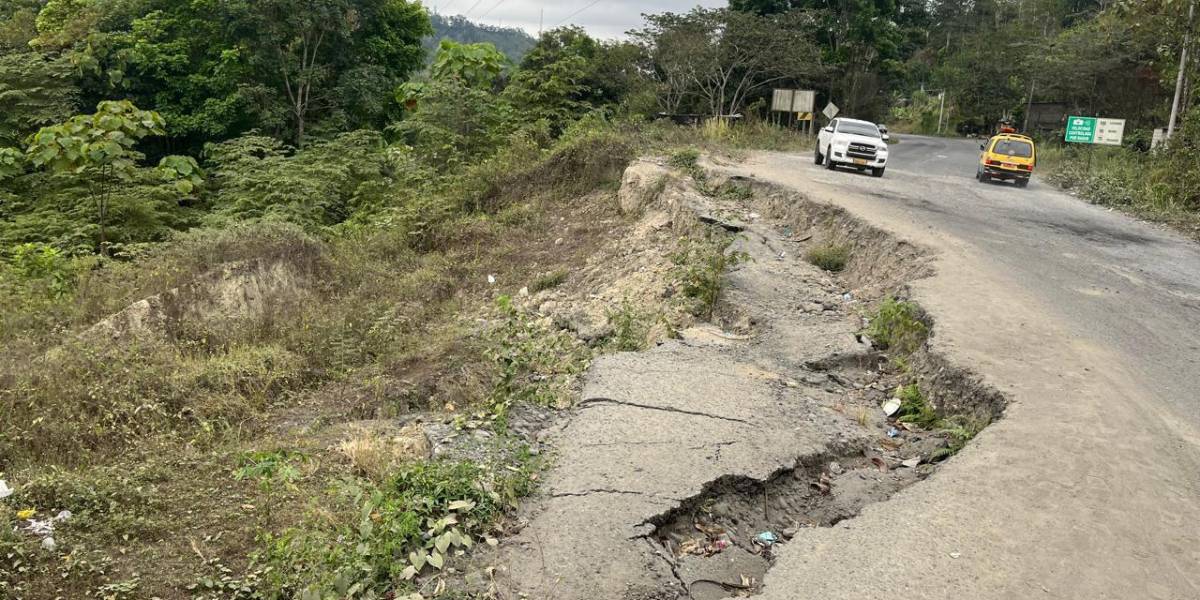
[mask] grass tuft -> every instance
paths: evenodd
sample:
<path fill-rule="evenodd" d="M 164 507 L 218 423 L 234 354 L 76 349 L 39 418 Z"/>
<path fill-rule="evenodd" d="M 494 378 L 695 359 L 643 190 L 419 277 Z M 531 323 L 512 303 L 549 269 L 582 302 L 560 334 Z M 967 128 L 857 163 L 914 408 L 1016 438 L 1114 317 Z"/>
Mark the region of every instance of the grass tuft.
<path fill-rule="evenodd" d="M 826 243 L 809 248 L 805 254 L 805 258 L 809 263 L 829 272 L 840 272 L 844 270 L 850 258 L 850 248 L 848 244 L 832 243 Z"/>
<path fill-rule="evenodd" d="M 901 355 L 912 355 L 925 343 L 929 336 L 929 328 L 924 319 L 924 315 L 918 305 L 912 302 L 888 298 L 880 306 L 870 321 L 866 333 L 881 349 L 892 351 Z"/>

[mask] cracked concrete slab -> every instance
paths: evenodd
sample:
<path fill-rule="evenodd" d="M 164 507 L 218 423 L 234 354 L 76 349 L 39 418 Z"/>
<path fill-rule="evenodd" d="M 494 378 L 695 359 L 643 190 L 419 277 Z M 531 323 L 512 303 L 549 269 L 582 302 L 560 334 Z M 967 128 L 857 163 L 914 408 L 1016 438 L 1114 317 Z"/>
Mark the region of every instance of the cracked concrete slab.
<path fill-rule="evenodd" d="M 805 366 L 811 362 L 865 352 L 855 337 L 855 320 L 847 315 L 840 291 L 829 277 L 796 257 L 780 257 L 777 248 L 784 244 L 774 226 L 747 218 L 737 220 L 747 234 L 731 248 L 751 257 L 728 276 L 727 300 L 719 320 L 734 332 L 707 324 L 646 352 L 606 355 L 592 364 L 574 418 L 548 440 L 557 457 L 556 466 L 545 475 L 541 496 L 524 509 L 525 528 L 501 544 L 496 579 L 502 597 L 572 599 L 688 597 L 673 568 L 676 559 L 649 538 L 656 520 L 702 492 L 713 482 L 731 476 L 759 482 L 796 466 L 798 458 L 822 456 L 836 449 L 865 446 L 870 433 L 851 418 L 830 408 L 830 398 L 840 385 Z M 805 313 L 800 304 L 823 301 L 821 314 Z M 693 195 L 682 203 L 703 209 L 709 200 Z"/>

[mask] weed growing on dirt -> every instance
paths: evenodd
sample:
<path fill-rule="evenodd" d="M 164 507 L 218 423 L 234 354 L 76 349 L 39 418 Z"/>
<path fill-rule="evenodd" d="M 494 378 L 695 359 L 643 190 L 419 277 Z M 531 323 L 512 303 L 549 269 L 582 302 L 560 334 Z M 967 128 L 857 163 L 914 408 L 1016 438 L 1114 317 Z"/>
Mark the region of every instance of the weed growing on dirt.
<path fill-rule="evenodd" d="M 900 387 L 895 396 L 901 400 L 901 405 L 898 420 L 902 422 L 928 428 L 932 428 L 938 425 L 940 421 L 935 409 L 929 402 L 916 383 Z"/>
<path fill-rule="evenodd" d="M 698 168 L 698 161 L 701 155 L 700 151 L 695 148 L 687 148 L 674 152 L 669 159 L 668 164 L 673 167 L 690 173 Z"/>
<path fill-rule="evenodd" d="M 626 299 L 618 307 L 607 312 L 608 321 L 613 328 L 613 332 L 608 341 L 609 346 L 618 351 L 639 351 L 645 349 L 648 344 L 649 333 L 654 321 L 651 316 L 641 311 Z"/>
<path fill-rule="evenodd" d="M 496 542 L 485 534 L 490 526 L 519 499 L 532 491 L 533 474 L 538 465 L 526 448 L 515 459 L 515 464 L 483 464 L 445 460 L 404 465 L 383 485 L 360 480 L 346 480 L 337 486 L 332 511 L 353 518 L 339 519 L 335 525 L 319 519 L 277 534 L 263 534 L 264 549 L 255 559 L 263 574 L 264 598 L 382 597 L 391 592 L 410 590 L 410 582 L 424 571 L 440 571 L 479 541 Z"/>
<path fill-rule="evenodd" d="M 484 354 L 496 370 L 495 383 L 490 398 L 492 413 L 501 429 L 506 423 L 507 412 L 514 402 L 532 402 L 540 405 L 562 407 L 569 405 L 571 386 L 575 378 L 585 370 L 590 362 L 591 352 L 585 345 L 564 331 L 554 329 L 515 308 L 510 297 L 502 295 L 497 301 L 499 323 L 486 334 Z"/>
<path fill-rule="evenodd" d="M 829 272 L 840 272 L 844 270 L 850 258 L 850 245 L 838 243 L 825 243 L 811 247 L 806 251 L 805 258 L 809 263 Z"/>
<path fill-rule="evenodd" d="M 284 450 L 252 452 L 245 454 L 242 459 L 242 465 L 233 472 L 234 478 L 238 480 L 254 480 L 267 499 L 265 510 L 267 524 L 272 522 L 272 508 L 276 503 L 275 495 L 281 492 L 296 489 L 296 482 L 302 478 L 301 466 L 309 460 L 308 456 L 300 452 Z"/>
<path fill-rule="evenodd" d="M 955 415 L 948 417 L 942 417 L 915 382 L 898 388 L 895 396 L 902 401 L 897 417 L 899 422 L 918 426 L 931 431 L 939 431 L 947 436 L 947 445 L 931 454 L 931 460 L 939 460 L 956 454 L 972 439 L 988 425 L 988 421 L 969 415 Z"/>
<path fill-rule="evenodd" d="M 925 322 L 923 313 L 916 303 L 887 298 L 870 319 L 866 333 L 882 350 L 890 350 L 901 355 L 911 355 L 923 345 L 929 336 L 929 328 Z"/>
<path fill-rule="evenodd" d="M 711 235 L 705 239 L 687 238 L 681 240 L 680 249 L 671 256 L 675 269 L 674 273 L 679 282 L 682 295 L 691 305 L 686 308 L 695 316 L 710 320 L 713 316 L 718 299 L 723 288 L 724 275 L 727 270 L 748 260 L 749 256 L 743 252 L 728 252 L 727 250 L 733 240 L 731 236 Z"/>
<path fill-rule="evenodd" d="M 948 445 L 934 452 L 931 457 L 933 461 L 955 455 L 961 450 L 980 432 L 988 425 L 988 421 L 972 417 L 959 415 L 942 421 L 938 425 L 948 436 Z"/>
<path fill-rule="evenodd" d="M 556 288 L 566 282 L 568 275 L 567 271 L 563 270 L 559 270 L 541 275 L 532 282 L 529 287 L 529 292 L 533 294 L 550 289 Z"/>

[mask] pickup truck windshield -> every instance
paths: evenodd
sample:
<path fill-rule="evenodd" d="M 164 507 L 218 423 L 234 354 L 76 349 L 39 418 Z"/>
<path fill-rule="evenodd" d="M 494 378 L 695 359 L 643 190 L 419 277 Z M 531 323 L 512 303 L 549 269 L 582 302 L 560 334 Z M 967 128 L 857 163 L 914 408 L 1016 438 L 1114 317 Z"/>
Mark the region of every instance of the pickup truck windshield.
<path fill-rule="evenodd" d="M 876 138 L 881 138 L 880 133 L 877 127 L 873 125 L 861 123 L 844 122 L 840 122 L 838 126 L 838 132 L 871 137 Z"/>
<path fill-rule="evenodd" d="M 1014 140 L 1001 140 L 997 141 L 993 149 L 993 153 L 1001 155 L 1028 158 L 1032 156 L 1032 145 L 1027 142 Z"/>

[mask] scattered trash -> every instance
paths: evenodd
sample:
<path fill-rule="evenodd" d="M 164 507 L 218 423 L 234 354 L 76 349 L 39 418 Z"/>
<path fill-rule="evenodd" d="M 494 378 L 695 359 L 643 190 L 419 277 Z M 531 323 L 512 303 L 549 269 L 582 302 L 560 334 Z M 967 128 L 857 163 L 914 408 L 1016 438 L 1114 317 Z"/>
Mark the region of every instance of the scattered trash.
<path fill-rule="evenodd" d="M 10 496 L 14 493 L 5 480 L 0 480 L 0 499 L 6 498 Z"/>
<path fill-rule="evenodd" d="M 948 555 L 953 559 L 957 559 L 961 557 L 961 553 L 957 552 L 952 552 Z"/>
<path fill-rule="evenodd" d="M 829 463 L 828 468 L 829 473 L 835 476 L 840 475 L 844 472 L 843 467 L 837 461 L 833 461 Z"/>
<path fill-rule="evenodd" d="M 895 438 L 900 436 L 900 431 L 894 427 L 891 427 L 887 432 L 887 436 L 890 438 Z"/>
<path fill-rule="evenodd" d="M 16 513 L 17 518 L 23 520 L 27 520 L 32 518 L 37 513 L 36 509 L 30 508 L 28 509 L 21 510 Z"/>
<path fill-rule="evenodd" d="M 56 543 L 53 537 L 45 537 L 41 543 L 41 548 L 47 551 L 52 551 L 56 549 Z"/>
<path fill-rule="evenodd" d="M 878 469 L 881 472 L 887 472 L 889 469 L 886 461 L 879 457 L 872 457 L 870 460 Z"/>
<path fill-rule="evenodd" d="M 715 540 L 695 539 L 689 539 L 680 544 L 678 551 L 679 555 L 689 554 L 708 557 L 719 553 L 731 546 L 731 542 L 723 537 Z"/>
<path fill-rule="evenodd" d="M 810 483 L 811 487 L 819 491 L 823 495 L 830 494 L 832 481 L 827 474 L 822 473 L 818 479 L 818 481 Z"/>
<path fill-rule="evenodd" d="M 36 514 L 36 509 L 27 509 L 17 513 L 18 518 L 27 519 L 26 531 L 39 537 L 45 538 L 49 538 L 54 534 L 56 524 L 70 519 L 73 515 L 70 510 L 64 510 L 60 512 L 52 518 L 43 520 L 39 520 L 31 518 Z"/>
<path fill-rule="evenodd" d="M 519 291 L 519 296 L 524 297 L 530 296 L 530 292 L 528 287 L 522 287 Z"/>
<path fill-rule="evenodd" d="M 769 547 L 778 542 L 779 540 L 778 536 L 774 533 L 770 531 L 766 531 L 758 534 L 754 539 L 755 543 L 765 547 Z"/>
<path fill-rule="evenodd" d="M 493 284 L 493 286 L 496 282 L 496 279 L 494 275 L 489 275 L 487 276 L 487 280 L 489 284 Z"/>
<path fill-rule="evenodd" d="M 853 298 L 854 298 L 852 293 L 846 292 L 848 293 L 843 294 L 843 300 L 848 302 L 853 300 Z"/>
<path fill-rule="evenodd" d="M 920 457 L 913 457 L 915 458 L 908 459 L 901 462 L 902 467 L 913 468 L 919 466 L 922 460 Z"/>
<path fill-rule="evenodd" d="M 882 409 L 887 417 L 891 417 L 898 413 L 901 407 L 902 401 L 898 398 L 892 398 L 885 401 L 882 405 Z"/>

